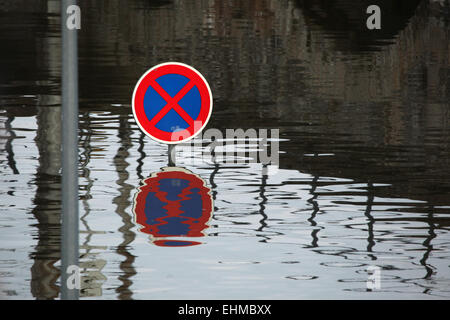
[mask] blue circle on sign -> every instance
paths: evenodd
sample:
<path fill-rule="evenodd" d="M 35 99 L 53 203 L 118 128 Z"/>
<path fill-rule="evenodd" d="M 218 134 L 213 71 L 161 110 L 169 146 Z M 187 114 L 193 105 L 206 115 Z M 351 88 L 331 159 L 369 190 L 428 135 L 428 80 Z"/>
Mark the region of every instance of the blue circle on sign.
<path fill-rule="evenodd" d="M 191 81 L 187 77 L 177 74 L 166 74 L 154 80 L 173 98 Z M 200 113 L 201 107 L 201 96 L 198 87 L 194 86 L 189 91 L 177 104 L 193 119 L 197 119 Z M 146 116 L 150 119 L 154 118 L 163 108 L 168 103 L 155 90 L 152 86 L 149 86 L 144 97 L 144 109 Z M 176 111 L 172 109 L 154 126 L 157 128 L 166 132 L 175 132 L 187 129 L 189 125 Z"/>

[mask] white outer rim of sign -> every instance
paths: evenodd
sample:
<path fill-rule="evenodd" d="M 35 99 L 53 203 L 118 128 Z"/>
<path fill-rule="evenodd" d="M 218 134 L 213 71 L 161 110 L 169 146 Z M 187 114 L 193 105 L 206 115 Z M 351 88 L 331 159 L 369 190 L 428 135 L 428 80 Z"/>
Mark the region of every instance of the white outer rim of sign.
<path fill-rule="evenodd" d="M 186 142 L 194 138 L 201 133 L 208 123 L 212 113 L 213 105 L 213 98 L 212 93 L 210 87 L 208 83 L 201 73 L 193 67 L 183 63 L 177 62 L 165 62 L 152 67 L 143 74 L 136 84 L 133 92 L 132 101 L 132 109 L 134 118 L 140 129 L 144 133 L 149 137 L 154 140 L 161 143 L 168 144 L 177 144 Z M 139 86 L 142 81 L 149 73 L 158 68 L 165 65 L 179 65 L 188 68 L 200 76 L 200 77 L 206 85 L 210 98 L 210 109 L 207 118 L 200 129 L 195 133 L 191 136 L 185 139 L 176 141 L 169 141 L 161 140 L 153 136 L 144 129 L 141 125 L 135 112 L 135 104 L 134 104 L 136 92 Z"/>

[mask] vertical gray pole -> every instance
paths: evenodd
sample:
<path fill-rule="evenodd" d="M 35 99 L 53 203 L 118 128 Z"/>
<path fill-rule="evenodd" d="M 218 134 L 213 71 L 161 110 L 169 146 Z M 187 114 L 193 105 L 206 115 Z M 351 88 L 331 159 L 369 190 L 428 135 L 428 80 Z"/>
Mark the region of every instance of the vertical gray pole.
<path fill-rule="evenodd" d="M 168 147 L 168 166 L 171 167 L 172 167 L 176 166 L 176 153 L 175 146 L 177 146 L 173 144 L 169 144 Z"/>
<path fill-rule="evenodd" d="M 78 272 L 68 274 L 68 268 L 72 266 L 78 266 L 79 248 L 79 224 L 78 201 L 78 63 L 77 40 L 77 29 L 69 30 L 67 23 L 68 16 L 67 9 L 70 5 L 76 5 L 76 0 L 61 0 L 61 6 L 62 28 L 62 228 L 61 259 L 61 298 L 65 300 L 75 300 L 79 298 L 79 288 L 73 284 L 72 278 L 78 276 Z"/>

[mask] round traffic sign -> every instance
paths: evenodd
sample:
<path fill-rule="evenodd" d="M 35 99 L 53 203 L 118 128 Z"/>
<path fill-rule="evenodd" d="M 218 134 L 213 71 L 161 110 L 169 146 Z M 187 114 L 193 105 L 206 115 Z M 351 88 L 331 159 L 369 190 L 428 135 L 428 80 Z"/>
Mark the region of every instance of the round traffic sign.
<path fill-rule="evenodd" d="M 174 237 L 200 237 L 204 236 L 203 232 L 208 226 L 207 224 L 211 218 L 213 207 L 213 201 L 211 193 L 205 182 L 202 178 L 183 168 L 171 167 L 166 167 L 160 172 L 154 173 L 148 178 L 143 181 L 134 199 L 133 212 L 135 223 L 140 226 L 139 231 L 150 236 L 153 243 L 159 246 L 190 246 L 200 244 L 200 242 L 187 240 L 174 239 Z"/>
<path fill-rule="evenodd" d="M 212 113 L 213 99 L 209 85 L 204 77 L 194 68 L 185 64 L 176 62 L 170 62 L 157 65 L 150 69 L 140 78 L 135 87 L 132 100 L 132 108 L 135 119 L 138 125 L 143 132 L 154 140 L 168 144 L 174 144 L 188 141 L 200 133 L 207 124 Z"/>

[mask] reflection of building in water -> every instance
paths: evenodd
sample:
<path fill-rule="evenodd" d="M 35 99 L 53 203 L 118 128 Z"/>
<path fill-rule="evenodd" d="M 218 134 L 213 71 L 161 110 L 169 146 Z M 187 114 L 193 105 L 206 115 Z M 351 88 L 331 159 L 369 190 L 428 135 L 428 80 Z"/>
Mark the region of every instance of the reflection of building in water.
<path fill-rule="evenodd" d="M 397 8 L 384 0 L 388 14 L 383 15 L 386 33 L 377 34 L 370 45 L 371 51 L 358 45 L 357 39 L 362 39 L 369 31 L 354 26 L 357 10 L 362 10 L 362 5 L 355 6 L 348 0 L 325 2 L 312 6 L 313 1 L 229 1 L 169 2 L 168 7 L 157 9 L 144 1 L 136 1 L 136 6 L 121 7 L 118 0 L 84 2 L 84 6 L 92 9 L 83 17 L 89 31 L 82 34 L 80 40 L 84 62 L 80 67 L 87 76 L 81 85 L 86 99 L 104 96 L 129 104 L 130 88 L 149 65 L 168 60 L 179 60 L 194 65 L 211 83 L 216 102 L 215 110 L 225 113 L 227 118 L 214 116 L 210 123 L 217 128 L 228 126 L 230 118 L 234 127 L 243 128 L 275 125 L 281 128 L 281 135 L 303 135 L 300 140 L 311 145 L 320 146 L 327 152 L 345 158 L 334 161 L 354 163 L 352 171 L 359 167 L 381 170 L 404 170 L 410 172 L 415 169 L 398 165 L 408 160 L 410 165 L 425 167 L 428 173 L 444 171 L 448 177 L 448 156 L 450 145 L 448 102 L 450 98 L 448 78 L 450 67 L 450 35 L 446 25 L 444 9 L 438 9 L 428 1 L 400 1 L 401 6 Z M 296 144 L 289 147 L 296 150 L 295 154 L 287 153 L 281 164 L 285 167 L 298 167 L 298 152 L 304 146 Z M 361 159 L 362 152 L 354 150 L 355 145 L 374 148 L 369 159 Z M 326 23 L 337 14 L 343 16 L 336 31 Z M 426 152 L 420 154 L 414 150 L 394 150 L 412 145 L 423 146 Z M 108 58 L 98 64 L 98 57 L 106 54 Z M 359 164 L 367 160 L 371 161 L 371 165 Z M 350 148 L 343 151 L 339 144 Z M 330 19 L 319 19 L 323 14 Z M 355 175 L 366 175 L 364 170 Z"/>
<path fill-rule="evenodd" d="M 60 24 L 56 14 L 59 13 L 59 1 L 55 0 L 30 2 L 18 0 L 19 1 L 1 1 L 0 6 L 2 13 L 2 38 L 9 42 L 8 50 L 1 50 L 0 57 L 1 104 L 5 106 L 7 118 L 5 125 L 7 136 L 5 148 L 6 154 L 6 163 L 13 173 L 19 174 L 17 167 L 12 143 L 16 137 L 11 128 L 11 124 L 15 117 L 26 116 L 24 117 L 36 116 L 37 128 L 35 141 L 39 154 L 38 164 L 34 178 L 30 183 L 37 187 L 33 201 L 34 206 L 31 212 L 36 220 L 33 225 L 36 229 L 34 236 L 37 244 L 29 255 L 32 260 L 31 275 L 31 295 L 37 299 L 53 299 L 59 296 L 59 288 L 56 284 L 61 271 L 55 266 L 60 258 L 60 218 L 61 202 L 60 183 L 61 115 L 59 93 L 51 92 L 50 87 L 60 80 L 60 39 L 54 36 L 54 26 Z M 24 23 L 21 19 L 30 19 L 34 22 Z"/>
<path fill-rule="evenodd" d="M 34 261 L 31 270 L 31 294 L 37 299 L 53 299 L 58 297 L 60 291 L 56 283 L 60 275 L 60 270 L 54 265 L 60 260 L 61 208 L 61 179 L 60 175 L 61 163 L 61 110 L 60 105 L 61 101 L 59 95 L 43 94 L 37 97 L 37 129 L 35 141 L 39 152 L 39 162 L 34 183 L 37 187 L 34 202 L 35 206 L 32 212 L 37 221 L 36 226 L 38 230 L 37 244 L 31 256 Z M 60 42 L 56 38 L 46 37 L 41 46 L 36 46 L 39 54 L 35 56 L 40 66 L 48 70 L 49 78 L 59 78 L 60 54 Z M 42 7 L 49 15 L 47 27 L 58 20 L 53 15 L 60 11 L 54 1 L 49 1 Z M 37 80 L 35 85 L 42 86 L 48 85 L 46 81 Z M 45 29 L 48 33 L 52 31 Z"/>
<path fill-rule="evenodd" d="M 356 46 L 354 21 L 365 23 L 366 16 L 363 4 L 354 5 L 353 1 L 326 2 L 313 6 L 311 1 L 276 1 L 272 0 L 250 1 L 237 0 L 231 1 L 177 2 L 170 5 L 170 10 L 155 10 L 143 1 L 136 1 L 139 5 L 126 7 L 120 6 L 120 1 L 113 0 L 106 3 L 102 1 L 90 1 L 83 4 L 90 11 L 85 14 L 85 22 L 89 27 L 89 33 L 82 34 L 80 41 L 89 53 L 95 53 L 97 43 L 101 43 L 105 49 L 113 53 L 113 57 L 101 66 L 86 64 L 84 68 L 106 68 L 108 64 L 115 66 L 135 79 L 139 74 L 139 70 L 126 68 L 133 65 L 145 67 L 161 61 L 176 59 L 195 65 L 211 83 L 216 98 L 238 101 L 248 101 L 273 102 L 290 91 L 299 98 L 306 87 L 323 94 L 334 95 L 346 101 L 366 101 L 368 97 L 379 100 L 390 96 L 397 91 L 400 85 L 407 86 L 402 80 L 423 59 L 436 59 L 430 66 L 438 67 L 448 65 L 448 42 L 444 41 L 448 36 L 448 31 L 427 14 L 428 7 L 423 5 L 415 16 L 418 0 L 401 0 L 401 6 L 396 7 L 386 0 L 381 1 L 388 7 L 383 17 L 384 24 L 383 33 L 375 33 L 380 39 L 372 45 L 377 51 L 358 61 L 352 59 L 361 52 L 349 45 L 350 50 L 344 51 L 338 48 L 344 42 L 354 42 Z M 361 39 L 370 37 L 374 33 L 364 29 L 358 30 Z M 326 21 L 337 21 L 339 28 L 331 31 Z M 100 85 L 90 82 L 85 85 L 92 85 L 100 90 Z M 329 19 L 314 19 L 325 14 Z M 303 74 L 302 78 L 296 78 L 295 73 Z"/>
<path fill-rule="evenodd" d="M 129 103 L 130 92 L 137 79 L 148 66 L 170 59 L 184 61 L 197 67 L 212 84 L 217 102 L 218 115 L 211 123 L 217 127 L 225 127 L 232 123 L 234 127 L 266 126 L 265 118 L 281 128 L 292 140 L 280 166 L 310 172 L 314 177 L 311 184 L 311 248 L 323 244 L 325 230 L 318 219 L 320 194 L 316 189 L 320 176 L 346 177 L 366 183 L 367 255 L 372 260 L 383 239 L 377 238 L 376 224 L 398 222 L 395 217 L 379 218 L 373 208 L 376 197 L 389 197 L 428 198 L 430 207 L 428 216 L 420 220 L 428 225 L 428 234 L 423 243 L 424 253 L 420 262 L 426 269 L 425 278 L 431 278 L 433 271 L 428 259 L 439 234 L 435 229 L 448 227 L 448 222 L 438 204 L 448 205 L 450 135 L 448 102 L 450 98 L 449 83 L 450 47 L 448 22 L 437 5 L 430 5 L 425 0 L 414 13 L 415 1 L 403 1 L 408 13 L 401 23 L 370 45 L 375 51 L 368 51 L 364 31 L 353 26 L 363 2 L 348 7 L 345 0 L 327 1 L 282 1 L 270 0 L 248 1 L 157 1 L 170 7 L 155 10 L 155 1 L 137 0 L 126 6 L 119 0 L 82 0 L 84 31 L 80 33 L 81 83 L 84 107 L 101 107 L 115 113 L 119 109 L 105 107 L 110 101 Z M 42 95 L 40 107 L 26 106 L 30 115 L 37 114 L 38 129 L 36 142 L 40 155 L 36 176 L 35 207 L 32 212 L 36 218 L 37 244 L 32 255 L 31 288 L 34 298 L 45 299 L 57 297 L 59 289 L 54 285 L 60 272 L 53 266 L 59 258 L 59 146 L 59 102 L 56 96 Z M 59 41 L 55 30 L 48 33 L 46 43 L 35 33 L 44 33 L 46 28 L 2 29 L 11 38 L 21 39 L 0 53 L 1 83 L 19 79 L 22 84 L 1 87 L 2 93 L 24 94 L 27 90 L 52 91 L 59 77 L 59 51 L 51 45 Z M 124 284 L 118 289 L 119 297 L 130 298 L 134 257 L 128 249 L 135 236 L 126 210 L 129 206 L 130 186 L 127 182 L 129 129 L 122 116 L 119 135 L 121 145 L 114 162 L 119 176 L 117 182 L 120 193 L 114 200 L 122 222 L 123 241 L 115 251 L 123 257 L 119 279 Z M 92 238 L 98 233 L 85 224 L 86 235 L 81 260 L 84 296 L 101 296 L 104 261 L 98 255 L 107 248 L 92 245 Z M 8 170 L 18 174 L 13 148 L 14 132 L 10 129 L 15 113 L 25 111 L 18 102 L 0 121 L 0 147 L 0 163 Z M 181 234 L 191 227 L 187 217 L 175 218 L 173 231 L 168 220 L 158 215 L 156 222 L 146 229 L 157 235 Z M 5 0 L 0 2 L 0 10 L 44 11 L 60 1 Z M 82 134 L 85 161 L 81 172 L 88 182 L 83 200 L 85 207 L 84 222 L 88 221 L 90 189 L 93 183 L 87 166 L 91 139 Z M 261 231 L 266 227 L 266 178 L 262 177 L 260 193 Z M 145 154 L 141 146 L 138 171 L 141 175 Z M 41 22 L 57 25 L 54 14 Z M 385 182 L 389 187 L 375 187 L 373 181 Z M 84 119 L 87 130 L 91 128 L 87 112 Z M 322 152 L 335 155 L 331 157 L 317 156 Z M 315 153 L 315 157 L 301 157 L 305 153 Z M 211 183 L 218 170 L 218 165 L 211 175 Z M 119 108 L 123 114 L 130 111 L 126 108 Z M 345 18 L 334 19 L 336 13 Z M 28 59 L 31 52 L 37 59 Z M 159 200 L 151 195 L 149 201 Z"/>
<path fill-rule="evenodd" d="M 80 145 L 82 149 L 81 156 L 81 166 L 82 176 L 86 181 L 86 185 L 80 184 L 80 189 L 86 192 L 81 196 L 84 212 L 80 219 L 85 229 L 79 232 L 86 235 L 85 239 L 80 248 L 81 289 L 80 294 L 81 297 L 97 297 L 102 296 L 102 284 L 107 279 L 101 271 L 106 266 L 106 260 L 102 259 L 98 257 L 102 251 L 106 250 L 107 246 L 101 246 L 91 245 L 92 237 L 98 234 L 105 234 L 105 231 L 100 231 L 92 230 L 88 223 L 88 217 L 91 211 L 90 210 L 89 200 L 92 198 L 91 193 L 91 189 L 94 184 L 90 174 L 89 164 L 91 157 L 91 143 L 92 129 L 89 114 L 85 113 L 81 119 L 80 124 L 81 134 Z"/>
<path fill-rule="evenodd" d="M 399 31 L 403 29 L 407 23 L 409 18 L 414 15 L 416 9 L 421 0 L 361 0 L 357 1 L 347 0 L 338 0 L 322 2 L 318 2 L 314 0 L 295 0 L 310 23 L 318 26 L 330 36 L 336 39 L 337 48 L 342 51 L 348 51 L 369 50 L 377 47 L 380 45 L 392 42 Z M 366 19 L 370 16 L 366 12 L 367 8 L 373 4 L 379 5 L 382 16 L 382 28 L 379 30 L 367 30 Z"/>
<path fill-rule="evenodd" d="M 212 215 L 213 203 L 210 191 L 203 179 L 189 171 L 183 168 L 171 167 L 163 168 L 161 172 L 155 173 L 143 181 L 135 197 L 133 211 L 136 223 L 141 227 L 139 231 L 149 235 L 153 243 L 160 246 L 188 246 L 200 244 L 200 242 L 175 239 L 179 237 L 200 237 L 204 236 L 203 231 L 208 227 L 208 223 Z"/>
<path fill-rule="evenodd" d="M 38 128 L 35 140 L 39 151 L 39 165 L 34 183 L 37 187 L 34 201 L 35 205 L 32 212 L 37 221 L 36 226 L 38 230 L 38 242 L 31 256 L 34 260 L 31 270 L 32 277 L 31 282 L 31 292 L 36 299 L 53 299 L 57 297 L 59 293 L 59 288 L 55 285 L 60 273 L 59 269 L 55 267 L 55 263 L 59 261 L 60 257 L 60 238 L 61 226 L 60 222 L 61 200 L 61 189 L 60 174 L 61 163 L 60 153 L 61 143 L 60 124 L 61 110 L 59 106 L 59 100 L 57 96 L 48 98 L 41 97 L 38 109 L 37 120 Z"/>

